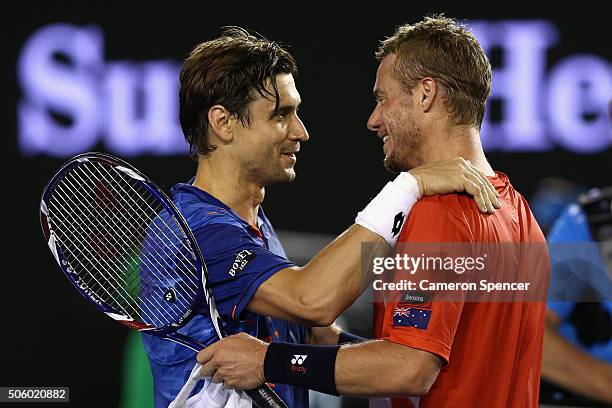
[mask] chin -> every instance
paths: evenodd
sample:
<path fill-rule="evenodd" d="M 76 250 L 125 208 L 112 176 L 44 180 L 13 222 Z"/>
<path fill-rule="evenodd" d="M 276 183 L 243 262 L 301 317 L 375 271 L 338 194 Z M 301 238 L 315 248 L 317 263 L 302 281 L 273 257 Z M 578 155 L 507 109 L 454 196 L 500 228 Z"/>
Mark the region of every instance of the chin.
<path fill-rule="evenodd" d="M 397 161 L 390 159 L 385 158 L 383 162 L 385 169 L 394 174 L 397 174 L 404 171 L 408 171 L 412 169 L 406 166 L 400 165 Z"/>
<path fill-rule="evenodd" d="M 291 182 L 295 179 L 296 175 L 295 171 L 292 169 L 284 169 L 268 179 L 268 181 L 263 185 L 271 185 L 279 183 L 290 182 Z"/>
<path fill-rule="evenodd" d="M 284 181 L 288 182 L 292 182 L 295 179 L 296 175 L 295 171 L 293 169 L 289 169 L 285 171 L 285 174 L 286 178 Z"/>
<path fill-rule="evenodd" d="M 414 158 L 404 157 L 404 160 L 400 160 L 397 156 L 392 154 L 391 156 L 385 158 L 383 162 L 385 168 L 392 173 L 396 174 L 402 172 L 406 172 L 411 170 L 419 166 L 419 164 L 416 164 Z"/>

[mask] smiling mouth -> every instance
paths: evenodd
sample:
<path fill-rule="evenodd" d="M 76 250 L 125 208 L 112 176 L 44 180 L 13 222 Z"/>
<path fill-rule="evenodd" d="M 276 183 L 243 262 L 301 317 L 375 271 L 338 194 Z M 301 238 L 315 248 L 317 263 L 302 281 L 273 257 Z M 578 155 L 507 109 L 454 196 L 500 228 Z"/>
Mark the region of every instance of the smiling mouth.
<path fill-rule="evenodd" d="M 287 158 L 293 162 L 293 163 L 297 161 L 296 152 L 288 152 L 286 153 L 281 153 L 281 156 L 283 156 Z"/>

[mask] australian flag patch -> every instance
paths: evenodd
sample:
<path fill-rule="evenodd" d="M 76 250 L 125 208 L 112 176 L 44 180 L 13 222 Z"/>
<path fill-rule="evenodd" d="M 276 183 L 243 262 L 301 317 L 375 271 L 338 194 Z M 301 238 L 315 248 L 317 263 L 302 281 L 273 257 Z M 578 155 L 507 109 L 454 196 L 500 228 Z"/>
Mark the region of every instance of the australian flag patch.
<path fill-rule="evenodd" d="M 393 314 L 393 327 L 412 327 L 423 330 L 427 329 L 431 315 L 432 310 L 428 309 L 421 309 L 399 305 L 395 307 Z"/>

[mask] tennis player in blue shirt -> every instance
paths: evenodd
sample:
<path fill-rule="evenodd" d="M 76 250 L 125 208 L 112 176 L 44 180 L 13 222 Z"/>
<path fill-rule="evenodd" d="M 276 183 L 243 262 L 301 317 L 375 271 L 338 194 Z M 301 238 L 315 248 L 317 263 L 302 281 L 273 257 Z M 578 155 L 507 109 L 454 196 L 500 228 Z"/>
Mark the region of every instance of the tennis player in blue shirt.
<path fill-rule="evenodd" d="M 368 277 L 360 273 L 361 243 L 372 242 L 373 251 L 386 251 L 394 244 L 408 211 L 420 196 L 463 191 L 473 195 L 481 211 L 493 213 L 497 194 L 486 178 L 468 162 L 460 158 L 421 167 L 400 175 L 386 186 L 358 215 L 355 223 L 304 267 L 298 267 L 288 260 L 270 222 L 261 207 L 267 185 L 294 180 L 296 157 L 302 143 L 310 138 L 297 113 L 301 100 L 294 81 L 297 68 L 294 58 L 276 43 L 231 26 L 218 38 L 196 46 L 185 61 L 180 76 L 180 122 L 193 157 L 198 163 L 196 177 L 185 184 L 177 184 L 172 191 L 174 201 L 187 220 L 199 243 L 209 272 L 210 286 L 225 327 L 230 334 L 244 332 L 263 340 L 296 343 L 336 344 L 356 339 L 333 325 L 334 320 L 365 290 Z M 195 362 L 196 353 L 182 346 L 151 336 L 142 336 L 151 365 L 154 381 L 156 407 L 167 407 L 186 381 Z M 204 310 L 179 331 L 208 345 L 215 337 L 205 317 L 208 310 Z M 308 408 L 307 390 L 277 383 L 273 388 L 289 407 Z"/>

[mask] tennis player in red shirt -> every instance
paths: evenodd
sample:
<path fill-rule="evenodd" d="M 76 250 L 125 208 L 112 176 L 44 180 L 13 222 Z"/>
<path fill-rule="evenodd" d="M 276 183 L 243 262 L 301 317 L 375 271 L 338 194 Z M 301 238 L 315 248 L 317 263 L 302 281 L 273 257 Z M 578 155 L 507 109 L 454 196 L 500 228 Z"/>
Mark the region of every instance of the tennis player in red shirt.
<path fill-rule="evenodd" d="M 484 243 L 497 242 L 520 243 L 544 243 L 545 239 L 525 200 L 513 187 L 505 174 L 493 171 L 486 159 L 480 143 L 479 130 L 490 90 L 491 72 L 490 64 L 475 37 L 450 19 L 434 17 L 417 24 L 400 27 L 393 36 L 384 41 L 378 53 L 380 61 L 374 93 L 378 103 L 368 122 L 368 127 L 384 140 L 385 166 L 391 170 L 400 171 L 443 158 L 462 155 L 487 175 L 500 195 L 503 205 L 493 216 L 484 216 L 461 194 L 426 197 L 414 206 L 397 242 L 412 243 Z M 419 407 L 537 407 L 545 310 L 543 302 L 452 302 L 410 303 L 398 299 L 381 309 L 379 302 L 375 310 L 375 334 L 377 338 L 427 353 L 433 358 L 425 372 L 430 373 Z M 397 315 L 410 308 L 425 311 L 428 321 L 405 326 Z M 541 251 L 540 265 L 532 265 L 531 272 L 541 275 L 535 281 L 547 279 L 548 261 L 545 251 Z M 412 406 L 407 400 L 392 399 L 392 407 Z"/>
<path fill-rule="evenodd" d="M 525 301 L 466 302 L 464 297 L 443 301 L 414 300 L 418 293 L 408 291 L 375 306 L 375 340 L 346 345 L 330 346 L 267 344 L 243 334 L 224 339 L 199 353 L 198 359 L 204 366 L 204 371 L 218 381 L 228 380 L 237 389 L 248 389 L 265 381 L 292 384 L 334 394 L 378 397 L 372 402 L 375 407 L 414 407 L 408 396 L 420 396 L 419 408 L 461 407 L 514 408 L 537 407 L 545 311 L 544 298 Z M 382 44 L 377 54 L 380 62 L 374 87 L 376 106 L 368 121 L 368 126 L 384 143 L 385 167 L 398 172 L 440 160 L 461 156 L 468 160 L 492 181 L 504 206 L 494 214 L 482 214 L 467 196 L 456 194 L 426 197 L 415 204 L 401 231 L 398 246 L 422 243 L 510 244 L 516 251 L 503 261 L 517 267 L 505 270 L 511 280 L 526 279 L 544 288 L 548 278 L 548 263 L 544 237 L 525 200 L 512 186 L 507 176 L 492 169 L 484 155 L 479 134 L 491 83 L 491 65 L 474 35 L 452 19 L 436 15 L 415 24 L 402 26 Z M 531 246 L 540 247 L 539 256 L 530 256 L 526 252 Z"/>

